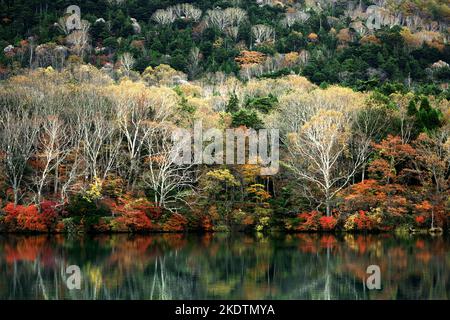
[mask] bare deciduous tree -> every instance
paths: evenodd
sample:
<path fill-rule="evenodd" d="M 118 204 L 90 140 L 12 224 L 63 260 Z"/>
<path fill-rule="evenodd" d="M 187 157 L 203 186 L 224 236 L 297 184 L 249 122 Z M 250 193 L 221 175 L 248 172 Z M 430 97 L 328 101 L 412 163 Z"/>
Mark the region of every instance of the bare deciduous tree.
<path fill-rule="evenodd" d="M 70 33 L 67 37 L 67 41 L 75 55 L 79 56 L 79 57 L 83 58 L 85 53 L 89 48 L 89 43 L 90 39 L 89 34 L 90 27 L 90 23 L 84 20 L 81 23 L 81 28 Z"/>
<path fill-rule="evenodd" d="M 194 169 L 194 165 L 179 165 L 177 159 L 181 148 L 181 144 L 173 143 L 171 134 L 172 134 L 171 128 L 166 126 L 159 126 L 157 130 L 153 131 L 152 134 L 147 136 L 146 141 L 146 146 L 147 154 L 146 161 L 148 165 L 147 170 L 144 175 L 144 183 L 153 191 L 154 202 L 159 206 L 173 211 L 177 202 L 184 201 L 183 196 L 186 191 L 191 191 L 196 180 L 196 174 Z"/>
<path fill-rule="evenodd" d="M 240 8 L 235 7 L 231 7 L 224 10 L 225 15 L 226 15 L 229 22 L 232 26 L 236 26 L 238 27 L 244 22 L 247 17 L 247 15 L 246 11 Z"/>
<path fill-rule="evenodd" d="M 201 54 L 199 48 L 195 47 L 191 50 L 189 57 L 189 66 L 188 64 L 189 75 L 191 78 L 195 78 L 195 76 L 199 73 L 201 69 L 200 66 Z"/>
<path fill-rule="evenodd" d="M 207 11 L 207 17 L 206 21 L 209 26 L 215 27 L 224 32 L 227 32 L 227 34 L 236 39 L 238 34 L 239 27 L 242 23 L 247 17 L 247 13 L 243 9 L 239 8 L 235 8 L 231 7 L 224 10 L 220 9 L 215 9 Z"/>
<path fill-rule="evenodd" d="M 202 11 L 191 4 L 187 3 L 182 3 L 184 4 L 178 4 L 172 7 L 174 12 L 178 18 L 182 19 L 191 20 L 196 22 L 199 21 L 202 15 Z"/>
<path fill-rule="evenodd" d="M 330 216 L 332 212 L 332 201 L 336 194 L 350 181 L 351 177 L 355 174 L 357 167 L 346 168 L 343 164 L 342 159 L 347 148 L 347 142 L 349 138 L 348 123 L 347 117 L 341 112 L 330 110 L 322 110 L 309 121 L 302 126 L 297 134 L 292 134 L 288 148 L 292 155 L 291 163 L 290 167 L 299 178 L 313 184 L 321 191 L 326 209 L 327 216 Z"/>
<path fill-rule="evenodd" d="M 55 191 L 57 185 L 61 184 L 60 197 L 60 203 L 64 204 L 67 200 L 70 192 L 75 191 L 73 189 L 79 178 L 86 174 L 87 170 L 86 165 L 85 167 L 86 162 L 83 156 L 83 125 L 76 122 L 76 119 L 70 119 L 71 123 L 68 124 L 66 133 L 69 138 L 67 147 L 65 151 L 64 161 L 59 161 L 61 166 L 63 166 L 61 177 L 57 176 L 58 180 L 55 184 Z M 57 172 L 61 170 L 58 167 Z M 60 179 L 62 183 L 58 183 Z"/>
<path fill-rule="evenodd" d="M 214 10 L 209 10 L 207 11 L 207 15 L 206 22 L 208 26 L 214 27 L 222 31 L 225 31 L 228 26 L 229 28 L 230 24 L 228 18 L 223 10 L 219 9 L 212 9 Z"/>
<path fill-rule="evenodd" d="M 119 57 L 120 64 L 126 76 L 129 76 L 132 69 L 135 63 L 135 60 L 132 54 L 128 52 L 127 52 L 122 55 Z"/>
<path fill-rule="evenodd" d="M 57 116 L 48 116 L 43 120 L 40 128 L 40 132 L 38 136 L 37 153 L 35 154 L 37 166 L 36 171 L 36 176 L 34 180 L 36 188 L 36 203 L 39 204 L 42 202 L 42 192 L 48 181 L 50 174 L 56 170 L 58 170 L 58 166 L 64 159 L 67 155 L 66 151 L 68 146 L 69 138 L 66 133 L 68 128 L 66 126 Z"/>
<path fill-rule="evenodd" d="M 152 15 L 152 19 L 157 23 L 163 25 L 169 25 L 173 23 L 175 21 L 176 17 L 172 8 L 168 8 L 166 9 L 162 9 L 156 10 L 154 14 Z"/>
<path fill-rule="evenodd" d="M 109 120 L 101 111 L 97 110 L 91 111 L 83 111 L 80 115 L 79 120 L 82 125 L 83 143 L 83 154 L 88 166 L 89 179 L 94 179 L 98 178 L 104 180 L 112 170 L 116 167 L 122 138 L 120 132 L 113 121 Z"/>
<path fill-rule="evenodd" d="M 253 34 L 255 44 L 258 45 L 265 42 L 270 41 L 274 41 L 275 39 L 275 31 L 272 27 L 265 25 L 259 24 L 252 27 L 252 36 Z"/>
<path fill-rule="evenodd" d="M 35 116 L 30 116 L 26 110 L 20 109 L 12 111 L 5 109 L 0 117 L 0 146 L 5 169 L 6 176 L 13 191 L 14 199 L 14 204 L 17 205 L 21 197 L 21 189 L 25 171 L 27 164 L 31 157 L 34 151 L 39 128 L 38 121 Z"/>
<path fill-rule="evenodd" d="M 127 143 L 127 160 L 129 161 L 128 180 L 128 184 L 133 188 L 140 169 L 142 151 L 145 142 L 152 129 L 152 125 L 150 120 L 151 116 L 151 109 L 148 104 L 142 101 L 138 101 L 134 100 L 128 101 L 121 99 L 116 102 L 117 121 Z"/>
<path fill-rule="evenodd" d="M 289 28 L 291 27 L 296 23 L 303 23 L 307 21 L 310 17 L 311 16 L 307 13 L 303 11 L 296 11 L 292 12 L 286 12 L 285 17 L 282 21 L 282 25 L 283 24 Z"/>
<path fill-rule="evenodd" d="M 291 157 L 286 160 L 288 165 L 302 182 L 310 184 L 309 192 L 304 196 L 309 196 L 320 193 L 320 197 L 313 198 L 320 205 L 325 204 L 327 215 L 331 214 L 333 200 L 337 193 L 348 184 L 367 158 L 369 143 L 366 137 L 359 142 L 364 143 L 359 148 L 355 148 L 350 152 L 349 145 L 353 138 L 351 131 L 358 112 L 363 105 L 360 96 L 344 89 L 331 88 L 323 92 L 315 90 L 311 92 L 293 92 L 280 99 L 280 105 L 279 114 L 275 121 L 280 129 Z"/>

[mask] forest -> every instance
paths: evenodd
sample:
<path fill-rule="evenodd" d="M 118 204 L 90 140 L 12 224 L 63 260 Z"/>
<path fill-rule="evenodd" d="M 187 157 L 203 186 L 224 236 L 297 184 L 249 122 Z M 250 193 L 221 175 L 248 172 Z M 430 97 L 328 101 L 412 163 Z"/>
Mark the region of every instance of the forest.
<path fill-rule="evenodd" d="M 186 1 L 113 0 L 105 1 L 2 1 L 0 10 L 0 232 L 62 233 L 159 232 L 217 232 L 240 231 L 267 233 L 273 231 L 296 232 L 448 232 L 450 207 L 450 66 L 449 24 L 450 8 L 449 0 L 275 1 L 268 0 Z M 178 128 L 191 130 L 198 120 L 207 129 L 279 129 L 280 169 L 276 175 L 261 175 L 262 164 L 204 164 L 180 165 L 174 161 L 172 133 Z"/>

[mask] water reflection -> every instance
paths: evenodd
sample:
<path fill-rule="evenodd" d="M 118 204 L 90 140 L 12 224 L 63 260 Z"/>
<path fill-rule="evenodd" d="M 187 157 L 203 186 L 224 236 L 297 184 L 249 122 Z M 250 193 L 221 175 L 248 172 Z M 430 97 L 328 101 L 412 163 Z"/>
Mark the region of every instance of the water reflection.
<path fill-rule="evenodd" d="M 389 235 L 346 235 L 340 236 L 303 234 L 263 237 L 244 235 L 211 234 L 201 235 L 161 234 L 163 235 L 137 236 L 121 235 L 92 237 L 36 236 L 0 236 L 0 299 L 7 299 L 447 299 L 450 294 L 450 242 L 443 238 L 413 237 L 402 239 Z M 367 265 L 380 265 L 382 290 L 368 290 L 364 284 Z M 68 265 L 79 265 L 83 274 L 81 290 L 69 290 L 66 285 Z"/>

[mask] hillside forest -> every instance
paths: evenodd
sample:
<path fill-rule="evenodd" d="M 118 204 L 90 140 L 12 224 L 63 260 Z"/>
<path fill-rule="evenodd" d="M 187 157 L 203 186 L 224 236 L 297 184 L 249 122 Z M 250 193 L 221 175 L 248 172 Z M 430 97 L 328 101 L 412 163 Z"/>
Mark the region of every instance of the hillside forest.
<path fill-rule="evenodd" d="M 225 232 L 234 230 L 252 232 L 448 232 L 450 207 L 450 51 L 449 38 L 450 4 L 448 0 L 307 1 L 235 0 L 224 1 L 118 0 L 84 1 L 0 0 L 0 232 L 70 233 L 77 232 Z M 178 127 L 190 130 L 200 121 L 204 129 L 279 130 L 280 168 L 275 175 L 261 175 L 262 164 L 176 164 L 172 156 L 176 147 L 171 136 Z"/>

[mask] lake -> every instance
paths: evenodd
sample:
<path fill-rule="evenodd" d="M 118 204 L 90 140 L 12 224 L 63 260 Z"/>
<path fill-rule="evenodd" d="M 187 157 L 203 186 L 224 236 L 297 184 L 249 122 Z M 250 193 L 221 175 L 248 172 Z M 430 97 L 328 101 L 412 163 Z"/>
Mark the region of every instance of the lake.
<path fill-rule="evenodd" d="M 46 236 L 0 235 L 0 299 L 448 299 L 450 295 L 450 240 L 442 237 L 414 236 L 398 237 L 386 234 L 377 235 L 279 234 L 268 236 L 217 233 L 204 235 L 164 234 L 137 236 L 126 235 L 96 236 Z M 365 280 L 372 275 L 366 272 L 370 265 L 379 266 L 381 290 L 369 290 Z M 67 283 L 76 283 L 75 275 L 65 268 L 72 265 L 79 266 L 81 289 L 69 289 Z"/>

